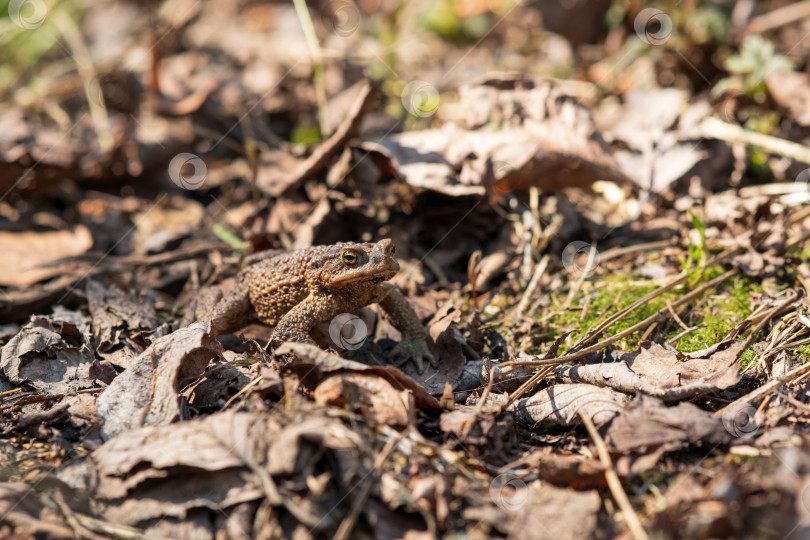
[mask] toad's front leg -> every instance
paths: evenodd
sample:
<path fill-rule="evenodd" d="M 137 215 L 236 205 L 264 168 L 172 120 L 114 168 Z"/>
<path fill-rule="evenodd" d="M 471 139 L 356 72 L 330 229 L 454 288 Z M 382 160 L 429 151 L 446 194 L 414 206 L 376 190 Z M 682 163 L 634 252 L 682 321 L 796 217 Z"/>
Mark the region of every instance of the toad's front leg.
<path fill-rule="evenodd" d="M 402 334 L 401 342 L 392 350 L 392 360 L 395 365 L 401 365 L 409 360 L 413 360 L 420 374 L 424 371 L 424 359 L 435 365 L 434 356 L 429 352 L 423 328 L 414 310 L 405 297 L 396 286 L 389 283 L 381 283 L 380 288 L 380 296 L 377 301 L 386 316 L 391 322 Z"/>
<path fill-rule="evenodd" d="M 275 328 L 271 340 L 271 346 L 274 348 L 285 342 L 294 342 L 315 343 L 310 334 L 311 330 L 317 325 L 332 319 L 346 310 L 346 302 L 326 295 L 316 293 L 312 293 L 282 316 Z"/>

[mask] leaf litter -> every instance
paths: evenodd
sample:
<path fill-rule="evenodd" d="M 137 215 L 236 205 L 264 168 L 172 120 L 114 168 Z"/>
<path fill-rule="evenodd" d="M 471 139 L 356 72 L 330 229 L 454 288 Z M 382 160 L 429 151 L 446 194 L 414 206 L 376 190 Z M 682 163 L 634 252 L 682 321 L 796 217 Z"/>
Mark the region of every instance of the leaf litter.
<path fill-rule="evenodd" d="M 171 0 L 158 4 L 44 5 L 40 20 L 9 5 L 9 18 L 0 18 L 0 49 L 13 60 L 0 73 L 0 458 L 0 536 L 58 538 L 356 538 L 502 537 L 507 538 L 800 538 L 810 530 L 808 249 L 810 232 L 806 74 L 794 67 L 807 65 L 802 3 L 721 10 L 708 1 L 659 11 L 587 1 L 587 7 L 448 3 L 445 11 L 413 4 L 328 3 L 297 11 L 293 5 L 226 2 L 195 5 Z M 437 363 L 423 372 L 388 361 L 402 335 L 374 306 L 347 315 L 360 341 L 327 323 L 313 330 L 313 342 L 268 347 L 272 329 L 253 324 L 230 335 L 214 336 L 207 321 L 195 321 L 195 303 L 222 297 L 252 253 L 392 238 L 402 270 L 391 281 L 409 297 Z"/>

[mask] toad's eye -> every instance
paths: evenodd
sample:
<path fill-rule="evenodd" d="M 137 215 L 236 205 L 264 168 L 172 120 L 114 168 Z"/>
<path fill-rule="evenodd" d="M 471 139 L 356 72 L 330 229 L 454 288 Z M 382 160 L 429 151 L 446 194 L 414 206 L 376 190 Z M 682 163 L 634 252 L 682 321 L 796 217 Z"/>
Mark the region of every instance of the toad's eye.
<path fill-rule="evenodd" d="M 348 266 L 354 266 L 358 263 L 359 259 L 358 253 L 352 250 L 345 250 L 341 252 L 341 259 L 344 264 Z"/>
<path fill-rule="evenodd" d="M 396 253 L 396 249 L 394 245 L 391 245 L 387 250 L 387 255 L 391 257 L 394 257 Z"/>

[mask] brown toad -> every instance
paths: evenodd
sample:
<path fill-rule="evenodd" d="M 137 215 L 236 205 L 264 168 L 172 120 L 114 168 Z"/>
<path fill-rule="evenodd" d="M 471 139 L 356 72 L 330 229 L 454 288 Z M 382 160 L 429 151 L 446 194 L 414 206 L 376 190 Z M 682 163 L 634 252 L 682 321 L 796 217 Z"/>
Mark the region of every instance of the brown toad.
<path fill-rule="evenodd" d="M 211 318 L 213 332 L 218 335 L 232 332 L 242 327 L 254 317 L 263 323 L 275 327 L 271 341 L 274 346 L 286 341 L 313 342 L 309 332 L 318 324 L 330 320 L 343 313 L 350 313 L 372 303 L 379 304 L 385 315 L 402 334 L 402 339 L 392 352 L 393 361 L 397 366 L 413 359 L 420 373 L 424 370 L 423 360 L 434 361 L 425 341 L 424 332 L 415 312 L 397 287 L 387 282 L 400 270 L 392 240 L 384 239 L 374 243 L 342 243 L 326 246 L 318 246 L 277 255 L 251 264 L 239 273 L 234 291 L 215 305 L 211 317 L 201 316 L 198 308 L 198 318 Z"/>

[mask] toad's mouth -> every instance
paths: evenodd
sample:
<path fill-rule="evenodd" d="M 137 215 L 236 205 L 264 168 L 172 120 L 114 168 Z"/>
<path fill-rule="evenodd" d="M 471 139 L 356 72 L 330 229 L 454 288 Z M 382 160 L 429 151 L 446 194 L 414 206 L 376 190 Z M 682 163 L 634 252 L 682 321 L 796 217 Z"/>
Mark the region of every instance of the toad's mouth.
<path fill-rule="evenodd" d="M 398 273 L 399 269 L 398 265 L 384 270 L 378 270 L 372 273 L 360 270 L 353 272 L 346 272 L 329 280 L 331 287 L 342 287 L 353 283 L 376 284 L 384 282 L 391 279 Z"/>

